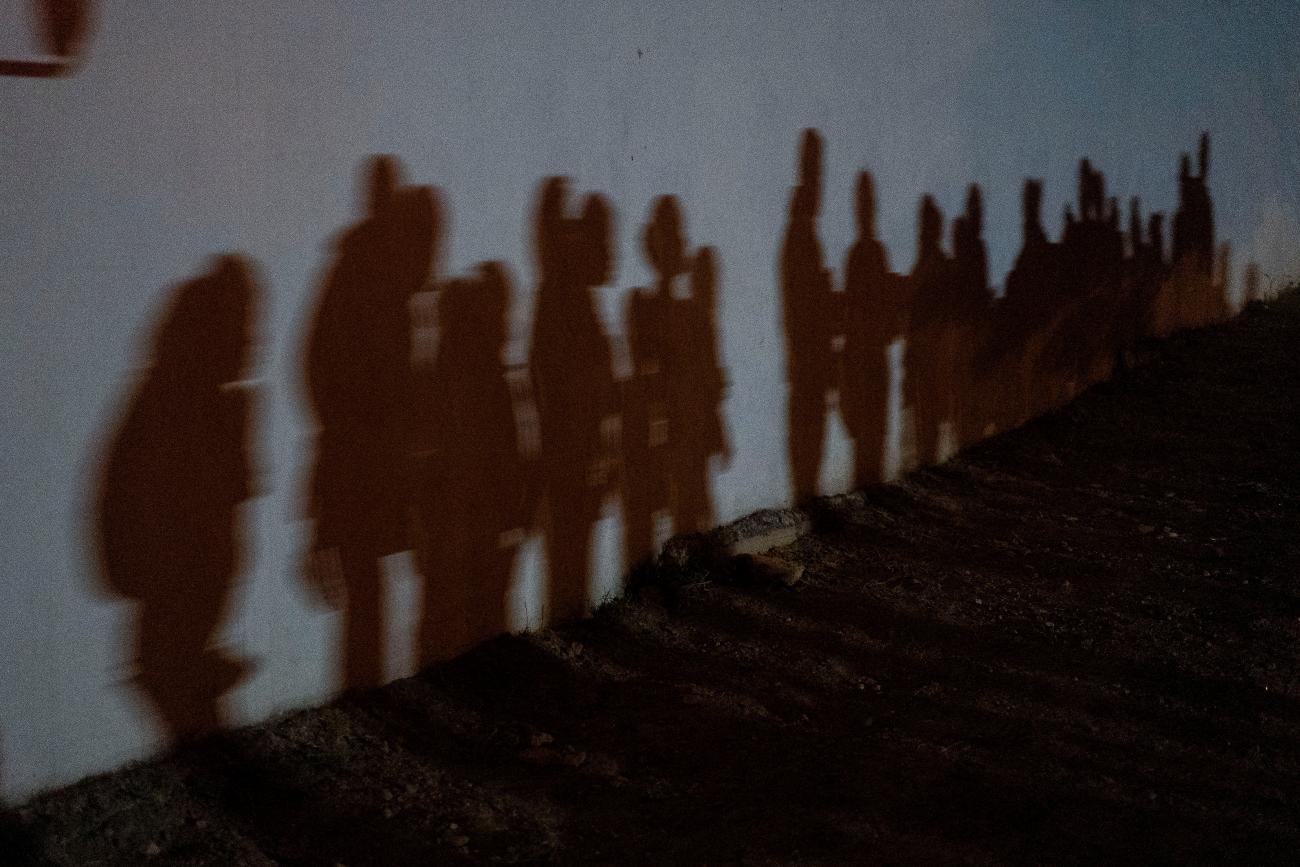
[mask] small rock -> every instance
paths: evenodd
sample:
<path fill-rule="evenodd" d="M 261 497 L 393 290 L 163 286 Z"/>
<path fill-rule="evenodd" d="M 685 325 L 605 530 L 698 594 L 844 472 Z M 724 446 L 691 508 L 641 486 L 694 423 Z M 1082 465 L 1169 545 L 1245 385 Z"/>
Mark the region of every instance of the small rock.
<path fill-rule="evenodd" d="M 540 747 L 553 742 L 553 736 L 547 733 L 541 732 L 531 734 L 530 741 L 530 745 L 533 747 Z"/>
<path fill-rule="evenodd" d="M 1152 525 L 1148 525 L 1144 524 L 1139 526 L 1139 532 L 1144 535 L 1154 532 L 1156 528 Z"/>
<path fill-rule="evenodd" d="M 469 838 L 463 835 L 452 837 L 449 841 L 452 845 L 458 848 L 464 848 L 468 846 L 470 842 Z"/>
<path fill-rule="evenodd" d="M 157 856 L 161 853 L 161 849 L 156 842 L 150 842 L 144 852 L 146 856 L 151 857 Z"/>
<path fill-rule="evenodd" d="M 811 522 L 805 520 L 790 526 L 779 526 L 735 541 L 731 547 L 731 553 L 737 555 L 758 555 L 775 548 L 791 544 L 811 529 Z"/>

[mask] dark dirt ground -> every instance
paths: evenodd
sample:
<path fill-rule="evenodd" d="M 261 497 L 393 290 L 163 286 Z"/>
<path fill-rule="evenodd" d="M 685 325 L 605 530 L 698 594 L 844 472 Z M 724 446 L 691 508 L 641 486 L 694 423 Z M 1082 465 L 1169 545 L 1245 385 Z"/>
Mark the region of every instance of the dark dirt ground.
<path fill-rule="evenodd" d="M 726 570 L 679 569 L 569 629 L 497 639 L 446 666 L 381 690 L 202 743 L 178 754 L 44 796 L 0 819 L 0 860 L 32 864 L 387 865 L 446 863 L 758 864 L 1062 862 L 1290 862 L 1300 859 L 1300 299 L 1294 293 L 1222 327 L 1174 338 L 1135 371 L 1094 390 L 1063 410 L 893 485 L 822 503 L 814 532 L 775 554 L 807 568 L 794 586 L 748 580 Z"/>

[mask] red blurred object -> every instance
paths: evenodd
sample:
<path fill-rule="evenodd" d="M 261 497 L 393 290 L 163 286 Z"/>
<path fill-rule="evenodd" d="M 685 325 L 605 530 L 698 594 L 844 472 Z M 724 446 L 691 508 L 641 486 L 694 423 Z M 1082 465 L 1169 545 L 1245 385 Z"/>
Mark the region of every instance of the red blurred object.
<path fill-rule="evenodd" d="M 0 75 L 31 77 L 57 77 L 69 74 L 75 69 L 82 45 L 89 30 L 92 0 L 33 0 L 33 16 L 42 56 L 18 59 L 0 58 Z"/>

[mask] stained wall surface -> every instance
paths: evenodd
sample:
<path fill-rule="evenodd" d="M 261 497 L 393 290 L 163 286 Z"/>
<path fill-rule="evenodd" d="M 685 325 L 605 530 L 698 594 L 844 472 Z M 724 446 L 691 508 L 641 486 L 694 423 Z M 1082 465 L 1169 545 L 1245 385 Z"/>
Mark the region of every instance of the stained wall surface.
<path fill-rule="evenodd" d="M 0 59 L 49 58 L 33 10 L 71 6 L 91 14 L 60 75 L 0 74 L 0 795 L 11 800 L 150 754 L 210 712 L 232 725 L 326 700 L 343 685 L 412 674 L 442 628 L 421 610 L 454 582 L 425 581 L 403 543 L 367 543 L 374 585 L 351 593 L 354 620 L 365 595 L 379 650 L 341 662 L 349 615 L 329 605 L 328 574 L 305 566 L 315 530 L 307 518 L 323 446 L 308 360 L 328 287 L 414 280 L 412 344 L 325 339 L 318 382 L 338 382 L 386 351 L 423 358 L 433 415 L 478 419 L 477 393 L 504 411 L 425 449 L 442 456 L 481 431 L 511 426 L 532 462 L 518 491 L 502 476 L 500 504 L 470 495 L 479 476 L 437 470 L 424 483 L 434 539 L 455 538 L 472 509 L 505 556 L 495 575 L 513 629 L 540 625 L 558 603 L 547 559 L 591 560 L 590 603 L 620 588 L 629 502 L 594 483 L 577 499 L 564 485 L 610 469 L 572 443 L 552 453 L 528 439 L 561 423 L 518 409 L 522 378 L 564 396 L 562 417 L 624 415 L 659 398 L 632 392 L 641 352 L 662 313 L 633 299 L 632 287 L 654 287 L 668 255 L 697 301 L 714 275 L 715 314 L 694 319 L 717 355 L 700 363 L 721 402 L 698 410 L 692 431 L 718 424 L 670 486 L 680 499 L 690 473 L 706 481 L 711 502 L 688 520 L 723 522 L 795 499 L 789 454 L 787 336 L 780 289 L 804 128 L 818 129 L 824 142 L 817 234 L 832 287 L 842 286 L 860 170 L 873 173 L 878 236 L 896 273 L 913 270 L 920 196 L 929 194 L 948 218 L 962 212 L 970 183 L 980 185 L 989 282 L 999 293 L 1020 252 L 1022 180 L 1043 179 L 1043 225 L 1054 240 L 1075 193 L 1081 156 L 1105 173 L 1107 192 L 1172 217 L 1179 206 L 1179 156 L 1210 131 L 1214 235 L 1233 248 L 1222 289 L 1239 305 L 1249 264 L 1265 291 L 1300 272 L 1300 70 L 1292 43 L 1300 15 L 1291 3 L 785 2 L 226 2 L 143 0 L 43 4 L 0 0 Z M 123 498 L 156 518 L 107 559 L 169 582 L 160 599 L 104 565 L 105 478 L 121 449 L 172 456 L 172 499 L 122 483 Z M 410 247 L 364 222 L 378 187 L 365 173 L 374 154 L 394 154 L 408 184 L 437 188 L 398 203 L 442 245 L 432 279 L 473 278 L 432 292 L 421 270 L 374 276 Z M 215 654 L 203 677 L 225 682 L 218 707 L 156 698 L 148 655 Z M 852 488 L 854 451 L 839 412 L 828 412 L 813 487 L 823 494 Z M 556 545 L 532 518 L 501 515 L 559 504 L 594 523 L 591 544 Z M 175 404 L 192 378 L 253 383 L 212 392 L 250 398 Z M 548 312 L 541 287 L 595 298 L 589 310 Z M 570 211 L 547 214 L 547 177 L 568 177 Z M 646 492 L 652 535 L 683 529 L 663 521 L 662 493 Z M 888 403 L 902 406 L 903 347 L 893 350 Z M 457 296 L 498 299 L 502 310 L 464 314 Z M 897 469 L 905 413 L 890 420 L 890 468 Z M 199 615 L 213 620 L 187 645 L 176 632 Z M 472 375 L 483 375 L 482 391 L 461 393 Z M 657 209 L 671 195 L 679 218 Z M 504 321 L 498 340 L 475 341 Z"/>

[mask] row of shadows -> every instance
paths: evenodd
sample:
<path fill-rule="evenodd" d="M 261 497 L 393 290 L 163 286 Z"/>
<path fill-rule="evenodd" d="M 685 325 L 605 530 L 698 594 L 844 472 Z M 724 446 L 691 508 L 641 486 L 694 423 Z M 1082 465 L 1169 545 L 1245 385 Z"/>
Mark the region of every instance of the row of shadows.
<path fill-rule="evenodd" d="M 1151 214 L 1144 227 L 1139 200 L 1131 200 L 1127 235 L 1121 230 L 1119 200 L 1106 197 L 1103 177 L 1085 158 L 1080 165 L 1078 213 L 1067 207 L 1060 242 L 1049 242 L 1041 220 L 1042 181 L 1026 180 L 1023 197 L 1023 246 L 999 299 L 989 288 L 980 188 L 970 186 L 964 212 L 951 223 L 951 255 L 943 250 L 943 216 L 929 195 L 920 202 L 917 258 L 909 274 L 892 273 L 884 246 L 876 239 L 875 184 L 867 171 L 858 175 L 855 204 L 858 234 L 847 255 L 839 289 L 825 263 L 816 225 L 822 202 L 822 139 L 814 129 L 804 133 L 779 264 L 787 352 L 789 459 L 796 503 L 816 496 L 828 410 L 835 402 L 855 447 L 855 481 L 860 485 L 880 480 L 885 456 L 890 346 L 901 339 L 904 347 L 903 403 L 910 409 L 912 446 L 918 463 L 941 460 L 961 446 L 1021 423 L 1065 401 L 1129 361 L 1139 341 L 1224 319 L 1228 246 L 1215 250 L 1212 205 L 1206 184 L 1210 142 L 1202 136 L 1197 174 L 1183 155 L 1170 257 L 1165 254 L 1163 214 Z"/>
<path fill-rule="evenodd" d="M 513 369 L 503 361 L 512 286 L 504 264 L 485 262 L 461 277 L 437 273 L 445 221 L 435 189 L 405 183 L 395 158 L 380 156 L 365 169 L 363 214 L 336 239 L 303 346 L 302 382 L 318 429 L 305 504 L 312 531 L 301 573 L 317 596 L 343 613 L 338 668 L 343 688 L 376 686 L 386 671 L 382 557 L 411 550 L 424 585 L 416 641 L 421 665 L 429 665 L 507 628 L 507 595 L 518 546 L 530 532 L 542 536 L 547 566 L 546 616 L 553 623 L 582 615 L 589 599 L 592 530 L 607 498 L 622 499 L 625 570 L 636 570 L 654 555 L 657 520 L 666 515 L 675 533 L 703 531 L 715 523 L 709 483 L 711 461 L 731 457 L 721 406 L 728 384 L 717 354 L 717 256 L 710 247 L 691 248 L 676 198 L 656 199 L 641 237 L 654 284 L 628 292 L 624 314 L 631 372 L 619 378 L 592 292 L 612 279 L 612 206 L 597 193 L 573 202 L 563 178 L 543 182 L 532 217 L 537 281 L 529 363 Z M 1222 280 L 1213 274 L 1213 223 L 1205 182 L 1206 144 L 1195 176 L 1184 166 L 1171 263 L 1165 259 L 1158 215 L 1142 233 L 1136 202 L 1127 253 L 1114 199 L 1105 203 L 1101 175 L 1083 163 L 1079 215 L 1068 214 L 1061 242 L 1048 242 L 1039 219 L 1040 184 L 1025 187 L 1025 245 L 999 301 L 988 292 L 978 188 L 953 226 L 953 256 L 942 251 L 942 217 L 928 196 L 921 205 L 919 257 L 909 276 L 892 274 L 875 232 L 873 182 L 863 172 L 857 188 L 858 238 L 849 253 L 841 292 L 824 264 L 816 223 L 821 201 L 821 138 L 806 131 L 778 265 L 788 349 L 790 467 L 797 500 L 814 495 L 829 397 L 837 392 L 842 416 L 856 443 L 858 482 L 878 480 L 885 437 L 888 345 L 905 338 L 905 389 L 920 457 L 931 459 L 945 431 L 963 440 L 1017 424 L 1110 373 L 1140 339 L 1223 317 Z M 247 379 L 261 290 L 254 266 L 240 256 L 224 256 L 174 290 L 149 342 L 147 363 L 103 457 L 94 506 L 95 544 L 107 590 L 135 603 L 134 684 L 172 739 L 222 726 L 221 698 L 249 675 L 249 665 L 216 642 L 247 551 L 238 506 L 256 494 L 249 441 L 257 398 Z"/>
<path fill-rule="evenodd" d="M 610 343 L 597 313 L 593 290 L 611 280 L 614 217 L 608 201 L 594 193 L 573 204 L 564 179 L 548 179 L 538 197 L 533 222 L 538 282 L 529 362 L 519 369 L 504 363 L 511 284 L 503 263 L 485 262 L 461 277 L 436 273 L 445 220 L 434 188 L 404 184 L 396 159 L 376 156 L 366 169 L 364 214 L 336 240 L 303 345 L 302 383 L 317 426 L 305 507 L 312 529 L 302 572 L 313 593 L 343 614 L 338 670 L 345 689 L 378 685 L 386 669 L 382 559 L 409 550 L 424 581 L 416 644 L 421 665 L 432 664 L 508 627 L 508 593 L 518 547 L 530 532 L 541 534 L 548 568 L 546 611 L 551 622 L 582 616 L 589 598 L 592 531 L 607 498 L 622 497 L 625 566 L 629 571 L 651 559 L 658 523 L 666 516 L 676 533 L 703 531 L 716 524 L 709 486 L 710 458 L 730 455 L 720 407 L 727 384 L 716 351 L 717 258 L 710 248 L 690 249 L 679 204 L 672 196 L 656 200 L 643 235 L 644 253 L 656 279 L 626 296 L 626 329 L 631 353 L 631 374 L 616 378 Z M 136 602 L 133 681 L 174 739 L 221 726 L 220 699 L 249 674 L 247 664 L 216 644 L 247 548 L 238 506 L 254 495 L 251 434 L 256 397 L 248 379 L 260 290 L 254 265 L 239 256 L 225 256 L 175 290 L 151 337 L 146 364 L 104 458 L 94 505 L 96 544 L 104 582 L 113 595 Z"/>

